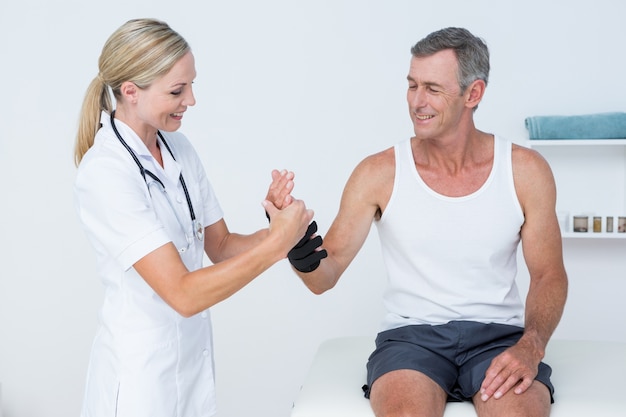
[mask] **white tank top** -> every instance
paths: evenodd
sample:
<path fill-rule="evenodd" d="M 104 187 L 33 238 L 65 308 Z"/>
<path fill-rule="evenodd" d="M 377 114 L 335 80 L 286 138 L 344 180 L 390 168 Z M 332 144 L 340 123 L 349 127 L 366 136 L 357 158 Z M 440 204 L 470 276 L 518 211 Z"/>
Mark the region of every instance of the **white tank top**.
<path fill-rule="evenodd" d="M 433 191 L 421 178 L 415 166 L 409 139 L 395 146 L 396 171 L 392 194 L 381 219 L 376 222 L 388 275 L 388 286 L 383 298 L 387 313 L 383 323 L 383 330 L 414 324 L 442 324 L 455 320 L 468 320 L 486 323 L 497 323 L 523 326 L 523 307 L 515 281 L 517 270 L 516 257 L 524 216 L 515 192 L 512 169 L 512 143 L 496 137 L 494 141 L 494 157 L 492 169 L 486 181 L 477 191 L 463 197 L 448 197 Z"/>

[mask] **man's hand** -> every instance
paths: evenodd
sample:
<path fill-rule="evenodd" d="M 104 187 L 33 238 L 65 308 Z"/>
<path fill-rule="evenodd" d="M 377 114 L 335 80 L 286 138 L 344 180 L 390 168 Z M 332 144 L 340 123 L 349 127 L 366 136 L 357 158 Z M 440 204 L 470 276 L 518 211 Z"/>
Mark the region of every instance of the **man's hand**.
<path fill-rule="evenodd" d="M 277 209 L 282 209 L 288 206 L 293 200 L 291 193 L 294 187 L 294 180 L 295 175 L 293 172 L 284 170 L 280 171 L 274 169 L 272 172 L 272 183 L 271 183 L 267 193 L 266 200 L 271 202 Z"/>
<path fill-rule="evenodd" d="M 538 349 L 535 344 L 525 341 L 523 337 L 518 343 L 494 358 L 486 372 L 485 378 L 480 388 L 481 400 L 486 401 L 493 396 L 493 398 L 498 399 L 505 395 L 509 390 L 514 389 L 514 394 L 521 394 L 527 390 L 532 384 L 538 372 L 538 366 L 544 354 L 542 350 Z"/>

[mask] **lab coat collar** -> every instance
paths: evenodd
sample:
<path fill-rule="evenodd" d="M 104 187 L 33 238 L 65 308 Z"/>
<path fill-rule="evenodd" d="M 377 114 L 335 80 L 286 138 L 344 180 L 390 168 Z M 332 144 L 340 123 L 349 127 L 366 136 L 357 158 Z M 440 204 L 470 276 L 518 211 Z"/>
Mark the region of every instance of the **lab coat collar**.
<path fill-rule="evenodd" d="M 158 140 L 161 151 L 164 167 L 157 163 L 145 144 L 137 134 L 126 124 L 118 119 L 115 119 L 115 124 L 117 129 L 124 140 L 137 156 L 144 167 L 160 177 L 159 172 L 164 173 L 167 178 L 173 183 L 177 183 L 181 172 L 181 168 L 177 161 L 173 158 L 159 137 Z M 110 131 L 113 136 L 117 140 L 110 121 L 110 114 L 103 111 L 101 115 L 101 121 L 102 127 Z M 173 152 L 175 152 L 170 139 L 168 143 Z M 162 132 L 163 136 L 167 135 Z"/>

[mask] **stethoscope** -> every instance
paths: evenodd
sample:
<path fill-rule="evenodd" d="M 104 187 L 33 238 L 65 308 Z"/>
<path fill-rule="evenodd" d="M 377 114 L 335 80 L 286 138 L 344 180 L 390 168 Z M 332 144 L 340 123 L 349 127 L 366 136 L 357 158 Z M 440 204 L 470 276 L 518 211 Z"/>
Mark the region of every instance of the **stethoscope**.
<path fill-rule="evenodd" d="M 157 176 L 147 169 L 145 169 L 131 148 L 124 140 L 116 127 L 114 120 L 115 110 L 110 113 L 110 121 L 114 132 L 119 140 L 129 153 L 137 165 L 151 195 L 150 188 L 150 184 L 147 180 L 146 175 L 151 178 L 160 185 L 160 190 L 165 194 L 166 198 L 172 209 L 183 231 L 186 230 L 182 223 L 178 217 L 177 213 L 168 196 L 164 184 Z M 189 210 L 193 232 L 198 241 L 203 241 L 204 235 L 204 229 L 201 224 L 196 218 L 190 196 L 183 176 L 181 171 L 179 178 L 181 184 L 184 192 Z M 174 160 L 176 160 L 169 146 L 160 131 L 156 131 L 159 137 Z M 193 238 L 190 239 L 185 232 L 188 244 L 186 248 L 178 249 L 184 253 L 189 247 Z"/>

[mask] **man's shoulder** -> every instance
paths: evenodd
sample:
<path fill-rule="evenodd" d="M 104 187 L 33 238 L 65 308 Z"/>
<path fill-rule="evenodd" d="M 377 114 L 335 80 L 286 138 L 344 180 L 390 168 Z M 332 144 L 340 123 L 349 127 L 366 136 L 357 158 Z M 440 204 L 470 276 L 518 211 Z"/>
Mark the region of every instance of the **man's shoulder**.
<path fill-rule="evenodd" d="M 529 170 L 533 171 L 547 166 L 547 162 L 543 156 L 536 150 L 525 146 L 514 143 L 512 143 L 512 161 L 514 169 L 521 170 Z"/>
<path fill-rule="evenodd" d="M 377 153 L 371 154 L 366 157 L 360 162 L 359 166 L 363 166 L 369 169 L 392 167 L 395 166 L 395 146 L 392 146 Z"/>
<path fill-rule="evenodd" d="M 351 194 L 360 195 L 359 199 L 364 202 L 366 201 L 377 207 L 382 212 L 388 201 L 392 191 L 395 175 L 395 157 L 394 146 L 368 156 L 361 161 L 354 170 L 345 189 Z"/>
<path fill-rule="evenodd" d="M 544 192 L 552 193 L 555 186 L 554 178 L 550 166 L 544 157 L 537 151 L 533 149 L 519 145 L 513 143 L 512 152 L 512 167 L 515 186 L 520 202 L 525 206 L 528 198 L 533 198 L 537 196 L 542 196 Z M 540 187 L 544 191 L 539 191 Z"/>
<path fill-rule="evenodd" d="M 394 147 L 390 147 L 382 151 L 369 155 L 359 162 L 352 174 L 353 179 L 363 180 L 370 183 L 384 181 L 390 178 L 392 179 L 395 171 L 395 158 Z"/>

